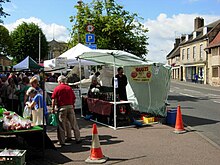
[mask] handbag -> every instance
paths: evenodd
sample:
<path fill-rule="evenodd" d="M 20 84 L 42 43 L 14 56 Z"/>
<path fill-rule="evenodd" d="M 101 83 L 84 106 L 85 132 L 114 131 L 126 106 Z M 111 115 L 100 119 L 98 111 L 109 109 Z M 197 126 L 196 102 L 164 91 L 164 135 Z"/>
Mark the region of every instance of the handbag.
<path fill-rule="evenodd" d="M 43 113 L 43 108 L 39 108 L 38 109 L 32 110 L 32 122 L 36 125 L 46 125 L 46 121 Z M 40 98 L 39 100 L 39 107 L 40 107 Z M 43 121 L 44 119 L 44 123 Z"/>
<path fill-rule="evenodd" d="M 28 119 L 32 118 L 31 117 L 31 113 L 32 115 L 31 109 L 27 106 L 29 105 L 25 105 L 23 113 L 23 118 Z"/>

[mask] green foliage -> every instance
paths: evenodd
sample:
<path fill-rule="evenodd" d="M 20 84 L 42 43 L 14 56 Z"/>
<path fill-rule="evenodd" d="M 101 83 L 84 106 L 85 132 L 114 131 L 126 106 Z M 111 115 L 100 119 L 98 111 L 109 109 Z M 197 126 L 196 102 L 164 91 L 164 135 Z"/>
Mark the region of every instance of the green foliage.
<path fill-rule="evenodd" d="M 4 12 L 2 5 L 2 3 L 9 2 L 11 1 L 9 0 L 0 0 L 0 18 L 3 16 L 4 17 L 9 16 L 9 14 Z M 1 23 L 3 23 L 2 19 L 0 19 L 0 24 Z"/>
<path fill-rule="evenodd" d="M 72 37 L 69 45 L 75 45 L 79 42 L 85 44 L 85 35 L 89 32 L 86 32 L 86 26 L 91 23 L 95 28 L 94 32 L 95 36 L 96 43 L 98 48 L 103 49 L 112 49 L 123 50 L 135 54 L 139 56 L 146 55 L 148 51 L 147 48 L 148 43 L 147 42 L 148 37 L 146 35 L 148 31 L 139 21 L 140 17 L 136 13 L 132 14 L 129 12 L 123 9 L 124 8 L 113 1 L 115 0 L 109 0 L 105 3 L 101 0 L 94 0 L 90 5 L 82 3 L 81 5 L 76 5 L 75 7 L 78 11 L 76 16 L 71 16 L 69 21 L 73 23 L 72 30 Z"/>
<path fill-rule="evenodd" d="M 0 25 L 0 54 L 7 55 L 11 54 L 10 53 L 10 48 L 12 47 L 12 43 L 11 36 L 10 38 L 9 32 L 4 26 Z"/>
<path fill-rule="evenodd" d="M 24 22 L 20 25 L 11 33 L 11 37 L 13 41 L 12 55 L 15 59 L 18 62 L 22 61 L 25 57 L 29 56 L 33 58 L 34 60 L 38 61 L 39 55 L 39 33 L 41 37 L 40 39 L 41 41 L 41 59 L 44 59 L 48 54 L 48 44 L 45 36 L 39 26 L 33 23 L 31 23 L 29 24 Z"/>

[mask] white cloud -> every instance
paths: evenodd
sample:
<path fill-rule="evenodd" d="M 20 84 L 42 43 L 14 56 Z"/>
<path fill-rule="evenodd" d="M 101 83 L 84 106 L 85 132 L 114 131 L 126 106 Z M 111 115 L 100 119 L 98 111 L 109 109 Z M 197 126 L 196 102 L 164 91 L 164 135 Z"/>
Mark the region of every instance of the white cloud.
<path fill-rule="evenodd" d="M 168 17 L 166 14 L 162 13 L 154 20 L 148 19 L 144 24 L 149 30 L 148 34 L 149 38 L 148 43 L 149 41 L 149 47 L 148 45 L 149 52 L 146 58 L 155 62 L 160 62 L 165 63 L 166 61 L 166 56 L 173 48 L 174 43 L 176 37 L 180 37 L 183 34 L 187 34 L 191 33 L 194 29 L 194 19 L 199 16 L 204 18 L 205 24 L 206 25 L 219 19 L 219 16 L 204 15 L 192 14 L 183 14 L 173 15 L 172 17 Z"/>
<path fill-rule="evenodd" d="M 44 22 L 40 19 L 33 17 L 27 18 L 29 19 L 22 18 L 13 23 L 9 24 L 8 24 L 3 25 L 10 31 L 12 31 L 18 26 L 24 22 L 30 23 L 32 22 L 38 25 L 42 30 L 44 34 L 45 34 L 48 41 L 52 40 L 53 38 L 58 41 L 62 41 L 67 42 L 69 39 L 69 33 L 66 27 L 54 23 L 50 24 L 48 24 Z"/>
<path fill-rule="evenodd" d="M 205 25 L 206 25 L 219 19 L 219 16 L 208 15 L 190 14 L 180 14 L 169 17 L 165 14 L 161 12 L 155 20 L 149 19 L 143 24 L 149 29 L 148 35 L 149 39 L 149 44 L 148 48 L 149 52 L 146 58 L 155 62 L 159 62 L 166 63 L 166 56 L 173 48 L 174 42 L 176 37 L 180 37 L 183 34 L 187 34 L 191 33 L 194 29 L 194 19 L 199 16 L 199 17 L 203 17 L 205 21 Z M 10 31 L 14 30 L 17 26 L 23 22 L 31 23 L 32 22 L 38 25 L 42 30 L 46 36 L 48 41 L 52 40 L 53 38 L 58 41 L 63 41 L 67 42 L 69 39 L 69 32 L 66 27 L 54 23 L 50 24 L 45 23 L 40 19 L 33 17 L 26 19 L 22 18 L 11 24 L 5 24 L 4 26 Z"/>

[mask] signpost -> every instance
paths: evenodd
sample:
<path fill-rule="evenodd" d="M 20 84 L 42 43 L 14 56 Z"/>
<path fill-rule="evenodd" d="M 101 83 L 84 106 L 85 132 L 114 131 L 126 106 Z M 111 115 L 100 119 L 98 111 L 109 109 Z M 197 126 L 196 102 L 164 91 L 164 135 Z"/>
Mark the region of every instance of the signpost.
<path fill-rule="evenodd" d="M 95 35 L 93 34 L 86 34 L 86 43 L 95 43 Z"/>
<path fill-rule="evenodd" d="M 94 26 L 90 24 L 88 24 L 86 28 L 86 31 L 89 32 L 93 32 L 94 30 Z"/>
<path fill-rule="evenodd" d="M 86 31 L 90 33 L 86 34 L 86 39 L 85 37 L 86 42 L 86 46 L 92 49 L 97 49 L 97 45 L 93 43 L 95 43 L 95 34 L 92 34 L 92 33 L 94 30 L 95 29 L 93 25 L 89 24 L 86 26 Z"/>
<path fill-rule="evenodd" d="M 85 45 L 91 49 L 97 49 L 97 44 L 87 44 Z"/>

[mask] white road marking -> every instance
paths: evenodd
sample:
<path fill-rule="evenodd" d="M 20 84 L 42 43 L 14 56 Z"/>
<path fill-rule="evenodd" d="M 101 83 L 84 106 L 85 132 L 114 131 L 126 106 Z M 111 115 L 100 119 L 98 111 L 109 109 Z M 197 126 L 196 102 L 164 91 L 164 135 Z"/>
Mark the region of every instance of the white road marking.
<path fill-rule="evenodd" d="M 220 101 L 214 101 L 212 102 L 219 103 L 220 105 Z"/>
<path fill-rule="evenodd" d="M 197 94 L 201 93 L 201 92 L 193 90 L 185 89 L 184 90 L 184 91 L 188 91 L 193 93 L 197 93 Z"/>
<path fill-rule="evenodd" d="M 209 96 L 216 97 L 220 97 L 220 95 L 210 94 L 207 95 Z"/>
<path fill-rule="evenodd" d="M 195 98 L 197 97 L 187 94 L 183 93 L 179 93 L 179 94 L 191 97 Z"/>

